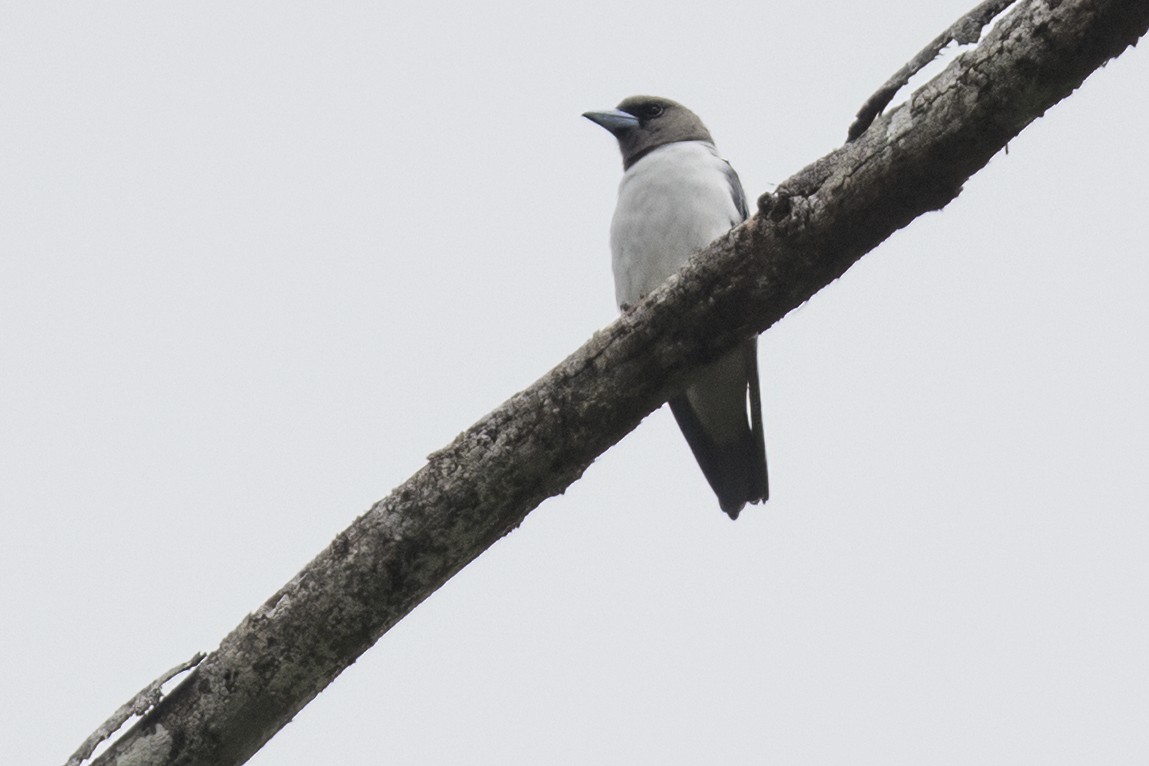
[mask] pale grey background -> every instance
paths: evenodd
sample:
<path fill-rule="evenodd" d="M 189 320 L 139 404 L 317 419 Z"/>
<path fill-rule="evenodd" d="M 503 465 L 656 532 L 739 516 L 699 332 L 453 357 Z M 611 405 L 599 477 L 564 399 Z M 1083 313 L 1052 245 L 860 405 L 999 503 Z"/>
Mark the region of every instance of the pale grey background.
<path fill-rule="evenodd" d="M 640 91 L 678 98 L 703 116 L 753 198 L 838 144 L 863 98 L 973 2 L 678 3 L 65 3 L 10 0 L 0 10 L 0 763 L 59 763 L 112 710 L 158 673 L 217 641 L 369 505 L 418 468 L 427 454 L 544 372 L 614 316 L 606 232 L 621 168 L 612 139 L 578 115 Z M 718 508 L 667 412 L 662 410 L 398 626 L 275 738 L 251 763 L 1065 764 L 1149 762 L 1149 473 L 1146 206 L 1149 57 L 1135 49 L 1099 73 L 999 155 L 944 212 L 921 218 L 764 336 L 760 348 L 774 499 L 732 524 Z"/>

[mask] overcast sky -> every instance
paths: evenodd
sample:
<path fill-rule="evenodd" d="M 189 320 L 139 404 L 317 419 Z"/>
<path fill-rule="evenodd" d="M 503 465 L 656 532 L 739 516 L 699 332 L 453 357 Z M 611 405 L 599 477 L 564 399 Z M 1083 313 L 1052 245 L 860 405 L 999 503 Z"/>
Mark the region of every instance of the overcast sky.
<path fill-rule="evenodd" d="M 217 642 L 353 520 L 464 428 L 557 363 L 615 315 L 607 232 L 621 170 L 613 138 L 578 115 L 642 92 L 677 98 L 701 114 L 753 198 L 841 143 L 857 106 L 974 0 L 928 2 L 488 3 L 68 3 L 9 0 L 0 7 L 0 735 L 0 764 L 58 764 L 119 705 L 162 671 Z M 250 763 L 570 764 L 1143 764 L 1149 761 L 1149 332 L 1147 216 L 1149 57 L 1132 49 L 1023 133 L 944 210 L 917 220 L 764 335 L 759 346 L 773 499 L 732 522 L 723 514 L 664 408 L 392 630 L 263 749 Z"/>

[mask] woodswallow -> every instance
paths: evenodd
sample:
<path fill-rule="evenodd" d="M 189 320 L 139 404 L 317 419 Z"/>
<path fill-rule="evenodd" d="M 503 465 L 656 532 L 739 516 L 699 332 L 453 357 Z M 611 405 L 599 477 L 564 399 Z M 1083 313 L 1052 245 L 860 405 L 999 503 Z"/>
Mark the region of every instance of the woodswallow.
<path fill-rule="evenodd" d="M 743 187 L 732 166 L 719 155 L 708 130 L 693 112 L 670 99 L 634 95 L 610 111 L 588 112 L 582 115 L 615 135 L 622 154 L 624 171 L 610 233 L 616 299 L 621 310 L 634 305 L 680 268 L 693 255 L 748 217 Z M 768 487 L 755 338 L 693 375 L 684 391 L 669 400 L 672 411 L 723 511 L 735 520 L 745 504 L 767 500 Z"/>

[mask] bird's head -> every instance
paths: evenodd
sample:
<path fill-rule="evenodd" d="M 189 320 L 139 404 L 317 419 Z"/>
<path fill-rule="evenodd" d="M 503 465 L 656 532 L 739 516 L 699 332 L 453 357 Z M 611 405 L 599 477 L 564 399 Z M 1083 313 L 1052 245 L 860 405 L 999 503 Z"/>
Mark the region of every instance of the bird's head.
<path fill-rule="evenodd" d="M 613 110 L 584 113 L 584 117 L 610 131 L 618 141 L 623 159 L 624 168 L 628 168 L 652 150 L 664 145 L 677 142 L 699 140 L 713 143 L 710 134 L 700 119 L 689 109 L 670 99 L 648 96 L 633 96 L 624 100 Z"/>

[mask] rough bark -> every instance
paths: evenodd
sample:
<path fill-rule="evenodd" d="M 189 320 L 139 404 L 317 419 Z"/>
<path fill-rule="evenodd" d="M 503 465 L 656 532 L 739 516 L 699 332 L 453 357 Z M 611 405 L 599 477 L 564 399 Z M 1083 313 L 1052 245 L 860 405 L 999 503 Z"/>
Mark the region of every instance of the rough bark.
<path fill-rule="evenodd" d="M 1139 39 L 1149 25 L 1149 0 L 1023 0 L 973 49 L 894 111 L 877 119 L 857 140 L 820 159 L 759 200 L 759 214 L 711 246 L 678 275 L 524 391 L 517 394 L 436 453 L 422 469 L 357 520 L 277 594 L 246 618 L 192 674 L 96 762 L 102 764 L 198 764 L 217 766 L 242 763 L 399 619 L 500 537 L 517 526 L 531 509 L 575 481 L 590 463 L 675 392 L 687 372 L 768 327 L 846 271 L 858 258 L 921 214 L 941 208 L 959 194 L 962 184 L 1023 128 L 1080 85 L 1089 74 Z"/>

